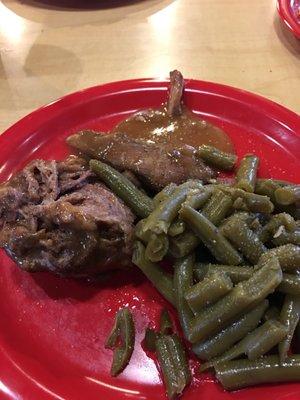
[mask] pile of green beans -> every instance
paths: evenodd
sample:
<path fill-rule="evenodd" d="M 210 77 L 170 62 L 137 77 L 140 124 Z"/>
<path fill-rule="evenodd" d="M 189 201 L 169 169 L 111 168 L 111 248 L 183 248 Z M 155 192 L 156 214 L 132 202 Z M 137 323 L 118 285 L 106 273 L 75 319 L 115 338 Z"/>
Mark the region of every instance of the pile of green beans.
<path fill-rule="evenodd" d="M 245 156 L 239 163 L 234 181 L 203 185 L 201 181 L 191 180 L 180 185 L 170 184 L 152 199 L 111 168 L 97 161 L 91 161 L 91 169 L 141 218 L 135 226 L 135 242 L 133 248 L 133 262 L 145 275 L 159 292 L 176 310 L 185 339 L 191 342 L 192 350 L 199 359 L 205 362 L 199 369 L 215 369 L 217 378 L 226 389 L 231 390 L 260 383 L 294 380 L 300 380 L 300 355 L 289 356 L 293 339 L 300 319 L 300 186 L 289 182 L 270 179 L 257 179 L 259 157 L 250 154 Z M 162 330 L 158 332 L 147 328 L 145 340 L 147 348 L 156 353 L 161 369 L 169 398 L 173 398 L 182 392 L 191 379 L 183 344 L 173 330 L 170 318 L 165 314 L 161 321 Z M 235 156 L 222 153 L 208 146 L 201 146 L 197 155 L 210 164 L 226 170 L 232 170 L 236 162 Z M 130 357 L 130 351 L 121 350 L 123 361 L 111 371 L 116 376 Z M 166 270 L 160 263 L 165 260 L 172 264 L 173 270 Z"/>

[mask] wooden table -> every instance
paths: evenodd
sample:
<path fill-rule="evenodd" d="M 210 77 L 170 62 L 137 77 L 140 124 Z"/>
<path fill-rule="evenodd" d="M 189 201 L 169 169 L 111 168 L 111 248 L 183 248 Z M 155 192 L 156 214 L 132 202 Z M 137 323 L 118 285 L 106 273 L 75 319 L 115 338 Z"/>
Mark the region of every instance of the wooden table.
<path fill-rule="evenodd" d="M 111 81 L 139 77 L 166 76 L 170 69 L 179 68 L 185 76 L 228 84 L 261 94 L 300 113 L 300 43 L 282 25 L 277 16 L 275 0 L 155 0 L 106 0 L 73 2 L 69 0 L 60 1 L 2 0 L 0 4 L 0 132 L 31 111 L 40 106 L 68 93 L 90 86 Z"/>

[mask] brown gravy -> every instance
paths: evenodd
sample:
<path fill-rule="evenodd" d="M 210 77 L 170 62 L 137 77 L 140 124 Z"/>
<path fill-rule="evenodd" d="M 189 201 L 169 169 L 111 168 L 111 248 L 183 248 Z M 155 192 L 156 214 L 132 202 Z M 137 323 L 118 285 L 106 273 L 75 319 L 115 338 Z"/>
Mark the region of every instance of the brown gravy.
<path fill-rule="evenodd" d="M 170 117 L 167 113 L 164 105 L 158 109 L 150 109 L 138 112 L 127 119 L 121 122 L 114 128 L 113 132 L 121 132 L 131 137 L 141 139 L 149 143 L 167 143 L 172 145 L 176 148 L 186 145 L 197 147 L 203 144 L 211 145 L 225 152 L 234 152 L 233 145 L 230 139 L 224 131 L 208 122 L 200 119 L 192 112 L 186 108 L 183 109 L 182 115 Z"/>

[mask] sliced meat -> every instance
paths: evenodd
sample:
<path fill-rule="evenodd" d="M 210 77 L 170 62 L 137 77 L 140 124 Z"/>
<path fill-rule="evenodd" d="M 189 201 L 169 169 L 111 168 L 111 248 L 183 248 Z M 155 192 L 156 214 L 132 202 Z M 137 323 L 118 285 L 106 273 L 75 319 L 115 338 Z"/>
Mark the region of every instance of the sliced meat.
<path fill-rule="evenodd" d="M 184 86 L 184 79 L 182 75 L 178 70 L 175 70 L 170 72 L 170 88 L 169 95 L 167 103 L 167 112 L 170 117 L 181 115 L 182 111 L 182 103 L 181 105 Z"/>
<path fill-rule="evenodd" d="M 131 250 L 134 216 L 124 203 L 102 184 L 96 183 L 84 160 L 73 156 L 62 162 L 34 160 L 0 189 L 0 244 L 22 269 L 32 272 L 46 270 L 65 276 L 88 276 L 96 274 L 105 269 L 126 264 Z"/>
<path fill-rule="evenodd" d="M 68 192 L 72 190 L 78 189 L 85 185 L 88 181 L 88 180 L 94 176 L 92 172 L 88 168 L 87 161 L 82 158 L 76 157 L 78 156 L 70 155 L 66 160 L 62 161 L 57 164 L 59 189 L 61 194 Z"/>
<path fill-rule="evenodd" d="M 120 171 L 129 170 L 150 187 L 157 191 L 161 189 L 171 182 L 179 184 L 189 179 L 200 179 L 206 182 L 215 176 L 215 171 L 203 163 L 195 154 L 195 148 L 188 146 L 183 146 L 177 149 L 167 144 L 162 144 L 148 143 L 127 136 L 121 133 L 117 133 L 109 135 L 101 135 L 91 131 L 84 131 L 71 136 L 67 140 L 69 144 L 90 157 L 99 159 L 113 166 Z"/>
<path fill-rule="evenodd" d="M 8 242 L 5 247 L 6 251 L 15 262 L 23 269 L 29 272 L 48 271 L 65 276 L 79 276 L 88 275 L 88 271 L 83 270 L 88 268 L 88 263 L 92 254 L 95 252 L 97 245 L 97 239 L 95 235 L 89 232 L 69 230 L 67 226 L 65 229 L 57 227 L 47 231 L 43 229 L 36 232 L 30 232 L 24 228 L 15 229 Z"/>
<path fill-rule="evenodd" d="M 38 203 L 42 201 L 47 201 L 54 200 L 58 197 L 59 191 L 58 182 L 57 163 L 54 161 L 46 161 L 37 159 L 32 161 L 20 172 L 13 177 L 10 182 L 10 186 L 17 188 L 21 192 L 24 199 L 26 201 L 34 203 Z"/>

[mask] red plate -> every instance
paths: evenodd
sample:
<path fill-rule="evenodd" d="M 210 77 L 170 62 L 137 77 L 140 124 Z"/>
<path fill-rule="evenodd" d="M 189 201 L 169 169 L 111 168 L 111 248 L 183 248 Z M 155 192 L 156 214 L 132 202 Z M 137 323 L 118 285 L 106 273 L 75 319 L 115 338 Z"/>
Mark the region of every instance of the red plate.
<path fill-rule="evenodd" d="M 300 39 L 300 0 L 277 0 L 277 5 L 278 11 L 280 16 L 284 22 L 293 33 L 296 37 Z"/>
<path fill-rule="evenodd" d="M 4 253 L 0 251 L 0 313 L 1 317 L 0 340 L 0 387 L 1 399 L 22 399 L 119 400 L 124 399 L 165 400 L 164 390 L 154 361 L 146 355 L 141 346 L 145 328 L 150 323 L 155 322 L 162 306 L 167 304 L 137 270 L 131 274 L 118 273 L 97 283 L 89 283 L 59 278 L 45 273 L 29 274 L 21 271 Z M 8 178 L 32 158 L 61 159 L 68 153 L 64 138 L 79 129 L 86 128 L 109 130 L 119 121 L 138 109 L 159 106 L 166 98 L 167 82 L 152 80 L 134 80 L 113 83 L 88 89 L 65 97 L 30 114 L 5 132 L 0 138 L 0 180 Z M 200 81 L 188 80 L 186 84 L 185 99 L 188 106 L 204 117 L 226 130 L 233 140 L 239 155 L 254 151 L 261 159 L 260 176 L 287 179 L 300 182 L 300 117 L 276 104 L 255 95 L 225 86 Z M 295 400 L 300 398 L 300 384 L 287 384 L 257 387 L 227 394 L 214 380 L 211 374 L 196 375 L 193 382 L 184 395 L 184 400 L 222 400 L 231 399 L 240 400 L 261 399 L 266 393 L 273 399 Z M 137 332 L 134 352 L 130 364 L 118 378 L 111 378 L 109 372 L 112 356 L 111 351 L 104 349 L 104 341 L 112 325 L 115 312 L 127 304 L 133 309 Z M 195 371 L 196 361 L 192 359 L 191 364 Z"/>

